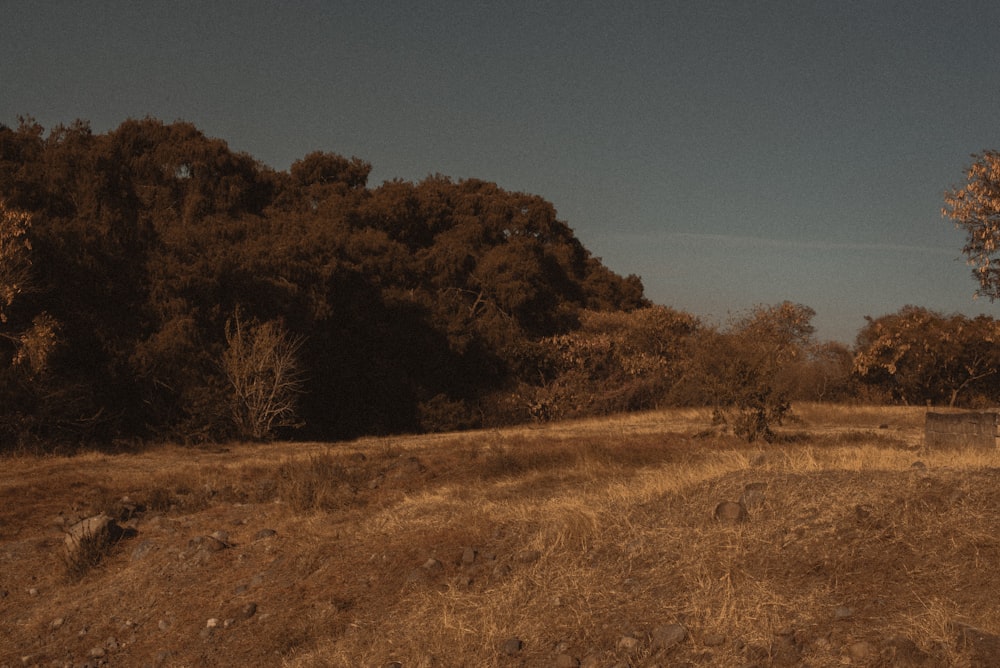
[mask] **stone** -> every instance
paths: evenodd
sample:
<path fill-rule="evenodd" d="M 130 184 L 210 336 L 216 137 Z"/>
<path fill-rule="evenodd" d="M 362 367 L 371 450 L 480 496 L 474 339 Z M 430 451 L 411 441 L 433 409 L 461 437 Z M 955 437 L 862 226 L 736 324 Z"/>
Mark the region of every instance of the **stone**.
<path fill-rule="evenodd" d="M 240 608 L 239 617 L 243 619 L 248 619 L 252 617 L 256 614 L 258 605 L 254 602 L 250 602 Z"/>
<path fill-rule="evenodd" d="M 722 523 L 735 524 L 747 521 L 748 517 L 746 508 L 742 503 L 729 501 L 723 501 L 718 504 L 715 509 L 713 515 L 714 519 Z"/>
<path fill-rule="evenodd" d="M 902 636 L 894 636 L 887 641 L 880 655 L 881 663 L 894 668 L 937 668 L 940 664 L 934 661 L 930 655 L 922 651 L 913 640 Z"/>
<path fill-rule="evenodd" d="M 706 633 L 702 639 L 702 644 L 707 647 L 717 647 L 723 645 L 725 642 L 726 637 L 720 633 Z"/>
<path fill-rule="evenodd" d="M 754 482 L 746 485 L 739 501 L 744 507 L 748 508 L 758 506 L 764 502 L 767 483 L 763 482 Z"/>
<path fill-rule="evenodd" d="M 519 562 L 524 564 L 536 562 L 541 558 L 541 552 L 538 550 L 525 550 L 518 553 L 517 559 Z"/>
<path fill-rule="evenodd" d="M 502 650 L 506 655 L 512 656 L 518 654 L 523 648 L 523 642 L 518 638 L 511 638 L 503 643 Z"/>
<path fill-rule="evenodd" d="M 687 636 L 687 630 L 683 625 L 675 623 L 654 628 L 651 634 L 651 643 L 653 649 L 669 650 L 683 642 Z"/>
<path fill-rule="evenodd" d="M 629 653 L 633 653 L 637 651 L 639 647 L 639 641 L 637 638 L 630 636 L 622 636 L 616 644 L 616 649 L 623 652 Z"/>
<path fill-rule="evenodd" d="M 874 655 L 874 652 L 871 644 L 866 641 L 857 641 L 848 646 L 847 651 L 849 657 L 854 661 L 866 661 Z"/>
<path fill-rule="evenodd" d="M 580 662 L 578 659 L 569 654 L 563 653 L 557 656 L 554 664 L 555 668 L 579 668 Z"/>
<path fill-rule="evenodd" d="M 97 541 L 103 543 L 110 543 L 118 540 L 123 535 L 123 529 L 107 514 L 102 513 L 77 522 L 69 529 L 64 541 L 67 552 L 71 556 L 79 552 L 90 541 Z"/>
<path fill-rule="evenodd" d="M 1000 636 L 988 632 L 963 623 L 957 623 L 953 625 L 956 632 L 959 648 L 969 652 L 973 667 L 1000 666 Z"/>
<path fill-rule="evenodd" d="M 64 617 L 57 617 L 50 622 L 50 629 L 55 630 L 61 628 L 64 622 Z"/>
<path fill-rule="evenodd" d="M 254 540 L 261 540 L 269 538 L 276 536 L 277 533 L 274 529 L 266 528 L 258 531 L 254 536 Z"/>
<path fill-rule="evenodd" d="M 837 620 L 844 620 L 849 619 L 854 616 L 854 611 L 852 608 L 845 606 L 838 606 L 834 611 L 834 618 Z"/>
<path fill-rule="evenodd" d="M 473 564 L 476 560 L 477 552 L 474 548 L 470 547 L 466 547 L 463 551 L 461 560 L 463 564 L 468 565 Z"/>
<path fill-rule="evenodd" d="M 443 570 L 443 564 L 438 560 L 433 558 L 429 558 L 423 565 L 422 567 L 425 571 L 430 572 L 439 572 Z"/>
<path fill-rule="evenodd" d="M 155 549 L 155 544 L 150 540 L 144 540 L 134 548 L 131 554 L 131 561 L 138 561 Z"/>

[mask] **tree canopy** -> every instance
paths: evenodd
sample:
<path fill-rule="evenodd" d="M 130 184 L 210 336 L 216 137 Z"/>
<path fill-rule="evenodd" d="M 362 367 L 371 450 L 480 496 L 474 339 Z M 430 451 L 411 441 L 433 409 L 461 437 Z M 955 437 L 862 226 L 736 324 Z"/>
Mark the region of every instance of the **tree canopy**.
<path fill-rule="evenodd" d="M 647 305 L 639 278 L 618 276 L 590 254 L 545 199 L 474 179 L 456 181 L 436 174 L 418 183 L 392 181 L 373 188 L 366 183 L 372 166 L 359 158 L 313 151 L 280 173 L 183 122 L 128 120 L 110 132 L 95 134 L 84 121 L 46 131 L 28 118 L 15 128 L 0 126 L 0 391 L 3 395 L 0 438 L 217 438 L 232 433 L 230 383 L 220 362 L 234 340 L 225 325 L 237 311 L 255 323 L 274 323 L 296 340 L 297 365 L 304 370 L 297 408 L 308 435 L 326 437 L 478 424 L 491 420 L 493 397 L 514 387 L 527 372 L 525 353 L 541 339 L 572 331 L 584 309 L 630 310 Z M 40 361 L 44 341 L 45 373 L 29 374 L 28 355 Z"/>

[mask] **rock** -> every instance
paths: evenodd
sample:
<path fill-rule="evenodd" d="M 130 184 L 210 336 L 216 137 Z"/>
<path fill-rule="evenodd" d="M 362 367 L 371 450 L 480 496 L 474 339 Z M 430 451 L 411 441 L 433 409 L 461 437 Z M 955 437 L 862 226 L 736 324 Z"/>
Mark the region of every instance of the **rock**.
<path fill-rule="evenodd" d="M 654 628 L 651 634 L 651 642 L 653 650 L 658 649 L 669 650 L 683 642 L 687 636 L 687 630 L 683 625 L 675 623 Z"/>
<path fill-rule="evenodd" d="M 189 541 L 189 548 L 195 548 L 202 552 L 216 552 L 224 550 L 228 547 L 227 543 L 219 540 L 213 536 L 197 536 Z"/>
<path fill-rule="evenodd" d="M 155 549 L 155 544 L 150 540 L 144 540 L 134 548 L 131 554 L 131 561 L 138 561 Z"/>
<path fill-rule="evenodd" d="M 258 531 L 254 536 L 254 540 L 261 540 L 269 538 L 276 536 L 277 533 L 274 529 L 266 528 Z"/>
<path fill-rule="evenodd" d="M 506 654 L 512 656 L 517 654 L 523 649 L 523 642 L 518 638 L 511 638 L 504 642 L 501 650 Z"/>
<path fill-rule="evenodd" d="M 524 550 L 519 553 L 517 557 L 518 562 L 526 564 L 538 561 L 541 557 L 541 552 L 538 550 Z"/>
<path fill-rule="evenodd" d="M 862 662 L 866 661 L 874 655 L 874 653 L 872 645 L 866 641 L 858 641 L 848 646 L 847 651 L 849 657 L 854 661 Z"/>
<path fill-rule="evenodd" d="M 881 664 L 895 668 L 937 668 L 941 664 L 937 662 L 928 654 L 922 651 L 913 640 L 900 636 L 895 636 L 888 640 L 880 656 Z"/>
<path fill-rule="evenodd" d="M 423 565 L 422 567 L 425 571 L 437 573 L 443 570 L 443 564 L 438 560 L 433 558 L 429 558 Z"/>
<path fill-rule="evenodd" d="M 580 662 L 577 658 L 565 653 L 557 655 L 554 666 L 557 668 L 579 668 Z"/>
<path fill-rule="evenodd" d="M 102 513 L 77 522 L 69 529 L 64 540 L 67 553 L 71 558 L 83 550 L 93 546 L 113 543 L 122 537 L 123 529 L 107 514 Z"/>
<path fill-rule="evenodd" d="M 38 596 L 39 592 L 38 588 L 32 587 L 27 590 L 28 595 L 32 597 L 34 597 Z"/>
<path fill-rule="evenodd" d="M 473 564 L 476 560 L 477 552 L 474 548 L 470 547 L 466 547 L 463 552 L 461 560 L 463 564 L 468 565 Z"/>
<path fill-rule="evenodd" d="M 926 464 L 922 461 L 918 460 L 911 463 L 911 469 L 918 472 L 927 470 Z"/>
<path fill-rule="evenodd" d="M 106 651 L 103 647 L 99 646 L 95 646 L 89 651 L 88 655 L 92 658 L 98 659 L 102 658 L 106 655 Z"/>
<path fill-rule="evenodd" d="M 725 642 L 726 637 L 720 633 L 706 633 L 702 638 L 702 644 L 707 647 L 717 647 L 723 645 Z"/>
<path fill-rule="evenodd" d="M 732 524 L 745 522 L 748 518 L 746 507 L 742 503 L 729 501 L 723 501 L 718 504 L 715 509 L 713 515 L 714 519 L 722 523 L 727 523 Z"/>
<path fill-rule="evenodd" d="M 145 512 L 146 508 L 143 504 L 135 502 L 129 496 L 123 496 L 114 506 L 113 511 L 116 518 L 122 522 L 127 522 L 135 518 Z"/>
<path fill-rule="evenodd" d="M 631 654 L 637 651 L 640 643 L 637 638 L 630 636 L 622 636 L 616 644 L 616 649 L 623 652 Z"/>
<path fill-rule="evenodd" d="M 248 619 L 252 617 L 256 614 L 258 605 L 254 602 L 250 602 L 240 608 L 239 617 L 242 619 Z"/>
<path fill-rule="evenodd" d="M 974 668 L 1000 666 L 1000 636 L 988 632 L 963 623 L 955 623 L 953 626 L 956 632 L 959 648 L 969 651 L 971 664 Z"/>
<path fill-rule="evenodd" d="M 834 618 L 837 620 L 843 620 L 850 619 L 854 615 L 854 611 L 852 608 L 845 606 L 838 606 L 834 611 Z"/>
<path fill-rule="evenodd" d="M 746 485 L 738 502 L 748 508 L 760 505 L 764 502 L 767 483 L 763 482 L 754 482 Z"/>
<path fill-rule="evenodd" d="M 211 534 L 211 538 L 212 538 L 222 543 L 227 547 L 231 546 L 229 542 L 229 536 L 227 532 L 221 530 L 217 530 Z"/>

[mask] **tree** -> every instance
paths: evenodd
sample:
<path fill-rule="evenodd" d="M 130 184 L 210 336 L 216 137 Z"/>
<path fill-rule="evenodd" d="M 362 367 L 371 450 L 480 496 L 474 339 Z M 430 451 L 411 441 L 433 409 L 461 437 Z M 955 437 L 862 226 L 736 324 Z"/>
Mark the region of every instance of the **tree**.
<path fill-rule="evenodd" d="M 1000 297 L 1000 152 L 986 151 L 973 155 L 974 162 L 966 171 L 966 184 L 946 191 L 943 215 L 952 219 L 957 227 L 966 230 L 967 240 L 963 250 L 973 268 L 973 274 L 980 285 L 976 294 L 989 297 L 991 301 Z"/>
<path fill-rule="evenodd" d="M 990 394 L 992 389 L 983 382 L 995 376 L 1000 368 L 1000 352 L 995 344 L 1000 340 L 1000 323 L 986 316 L 970 319 L 961 315 L 946 316 L 921 307 L 906 306 L 898 312 L 877 318 L 867 317 L 868 324 L 858 333 L 854 371 L 866 383 L 880 388 L 893 399 L 908 404 L 919 404 L 927 401 L 955 406 L 960 396 L 974 391 Z"/>
<path fill-rule="evenodd" d="M 715 407 L 716 420 L 731 427 L 736 434 L 751 442 L 760 438 L 770 442 L 774 437 L 772 425 L 779 424 L 790 409 L 791 384 L 785 376 L 809 347 L 814 329 L 810 322 L 815 313 L 810 307 L 786 301 L 774 306 L 758 306 L 732 323 L 727 330 L 720 332 L 707 330 L 699 337 L 686 384 L 693 386 L 688 392 L 704 394 L 704 400 Z"/>
<path fill-rule="evenodd" d="M 536 366 L 542 385 L 521 388 L 519 395 L 528 403 L 530 414 L 536 418 L 576 417 L 656 408 L 661 404 L 687 365 L 690 341 L 699 332 L 700 322 L 690 314 L 661 306 L 652 306 L 629 311 L 583 311 L 580 315 L 581 327 L 571 332 L 542 339 L 538 344 L 542 359 Z"/>
<path fill-rule="evenodd" d="M 0 325 L 8 322 L 9 310 L 17 297 L 24 292 L 29 282 L 31 261 L 30 255 L 32 247 L 28 233 L 31 226 L 31 218 L 27 213 L 10 208 L 4 200 L 0 198 Z"/>
<path fill-rule="evenodd" d="M 227 346 L 222 357 L 222 366 L 232 388 L 232 412 L 234 421 L 241 436 L 257 440 L 271 438 L 276 428 L 300 426 L 296 412 L 297 401 L 303 386 L 303 376 L 297 357 L 303 342 L 301 338 L 290 336 L 277 321 L 243 323 L 239 310 L 227 321 L 225 334 Z"/>

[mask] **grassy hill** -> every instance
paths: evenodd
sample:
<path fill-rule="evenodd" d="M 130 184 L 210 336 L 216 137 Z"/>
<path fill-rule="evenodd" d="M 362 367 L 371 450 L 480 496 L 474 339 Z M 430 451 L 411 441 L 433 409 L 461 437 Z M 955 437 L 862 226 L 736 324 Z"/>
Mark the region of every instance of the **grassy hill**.
<path fill-rule="evenodd" d="M 139 453 L 7 458 L 0 462 L 0 665 L 187 666 L 741 666 L 1000 666 L 1000 605 L 1000 468 L 997 451 L 923 450 L 923 409 L 801 405 L 774 444 L 748 444 L 710 430 L 707 411 L 676 410 L 497 431 L 324 443 L 233 444 L 212 448 L 162 447 Z M 72 523 L 101 512 L 114 516 L 127 533 L 114 543 L 67 555 L 63 540 Z"/>

